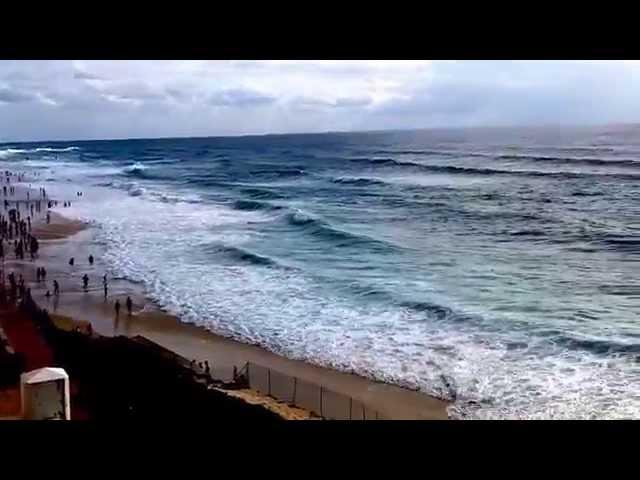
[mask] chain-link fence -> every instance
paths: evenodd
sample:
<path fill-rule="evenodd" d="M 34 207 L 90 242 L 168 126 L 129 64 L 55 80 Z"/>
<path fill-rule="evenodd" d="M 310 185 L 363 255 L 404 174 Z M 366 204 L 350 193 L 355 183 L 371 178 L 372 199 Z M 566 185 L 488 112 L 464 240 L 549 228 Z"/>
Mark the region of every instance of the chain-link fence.
<path fill-rule="evenodd" d="M 379 420 L 384 418 L 377 411 L 366 407 L 363 403 L 356 400 L 349 396 L 338 393 L 316 384 L 249 362 L 245 367 L 244 371 L 250 388 L 293 406 L 300 407 L 326 419 L 339 420 Z"/>
<path fill-rule="evenodd" d="M 184 367 L 193 371 L 200 378 L 209 382 L 228 382 L 228 387 L 237 388 L 243 385 L 292 406 L 302 408 L 325 419 L 338 420 L 378 420 L 383 419 L 379 412 L 367 407 L 361 402 L 356 400 L 349 396 L 335 392 L 323 386 L 294 377 L 272 369 L 248 362 L 242 367 L 210 365 L 208 372 L 203 369 L 202 362 L 190 361 L 144 337 L 135 337 L 135 341 L 152 346 L 164 355 L 172 358 Z"/>

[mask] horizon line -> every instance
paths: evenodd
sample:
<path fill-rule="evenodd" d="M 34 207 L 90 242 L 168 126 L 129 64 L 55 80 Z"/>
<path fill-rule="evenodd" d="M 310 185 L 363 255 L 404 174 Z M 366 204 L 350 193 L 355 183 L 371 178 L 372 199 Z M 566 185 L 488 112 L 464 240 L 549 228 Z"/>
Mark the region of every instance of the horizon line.
<path fill-rule="evenodd" d="M 249 134 L 177 136 L 139 137 L 123 137 L 101 138 L 49 140 L 28 140 L 6 141 L 0 140 L 0 145 L 21 144 L 52 143 L 89 142 L 114 141 L 173 140 L 204 139 L 246 138 L 257 137 L 280 136 L 322 135 L 339 134 L 363 134 L 440 130 L 496 129 L 523 128 L 552 128 L 556 127 L 571 128 L 587 128 L 631 126 L 639 126 L 640 122 L 608 122 L 606 123 L 576 124 L 566 123 L 543 123 L 527 124 L 493 125 L 448 126 L 428 127 L 418 127 L 383 129 L 359 130 L 333 130 L 318 132 L 259 133 Z"/>

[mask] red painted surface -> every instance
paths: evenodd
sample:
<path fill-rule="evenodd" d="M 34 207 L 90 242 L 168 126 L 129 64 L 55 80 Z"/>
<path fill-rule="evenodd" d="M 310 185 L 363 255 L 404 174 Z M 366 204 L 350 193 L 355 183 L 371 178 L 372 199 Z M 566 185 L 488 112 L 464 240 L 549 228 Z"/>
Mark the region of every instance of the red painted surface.
<path fill-rule="evenodd" d="M 0 312 L 0 327 L 2 327 L 7 337 L 10 344 L 16 352 L 23 354 L 25 359 L 25 371 L 31 371 L 35 369 L 46 367 L 56 367 L 53 352 L 43 337 L 33 321 L 26 315 L 13 309 L 3 308 Z M 78 385 L 70 378 L 71 410 L 71 418 L 74 420 L 84 420 L 89 418 L 88 412 L 74 401 L 74 396 L 76 396 L 78 391 Z"/>
<path fill-rule="evenodd" d="M 16 352 L 22 353 L 25 357 L 25 372 L 44 367 L 55 367 L 53 353 L 32 321 L 22 313 L 16 311 L 4 310 L 0 314 L 0 323 L 6 334 L 9 342 Z"/>

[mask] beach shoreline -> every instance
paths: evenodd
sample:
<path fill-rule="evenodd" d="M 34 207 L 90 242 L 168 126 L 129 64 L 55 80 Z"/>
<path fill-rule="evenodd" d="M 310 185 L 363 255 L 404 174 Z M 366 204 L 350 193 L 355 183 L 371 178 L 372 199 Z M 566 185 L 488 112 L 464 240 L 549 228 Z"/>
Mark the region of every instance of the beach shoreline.
<path fill-rule="evenodd" d="M 32 295 L 37 304 L 56 315 L 62 315 L 81 322 L 89 322 L 95 332 L 105 336 L 143 336 L 184 357 L 202 361 L 207 360 L 212 366 L 212 376 L 229 380 L 235 367 L 239 368 L 249 362 L 301 380 L 319 385 L 328 390 L 347 396 L 380 413 L 381 417 L 389 419 L 448 419 L 447 402 L 419 392 L 352 374 L 277 355 L 259 346 L 240 342 L 217 334 L 197 325 L 183 322 L 177 317 L 165 312 L 146 296 L 142 286 L 123 279 L 110 280 L 108 301 L 104 300 L 100 278 L 95 272 L 100 266 L 100 255 L 92 241 L 92 230 L 90 225 L 66 217 L 58 211 L 53 211 L 50 224 L 37 224 L 32 232 L 41 240 L 42 249 L 36 264 L 46 266 L 48 284 L 56 277 L 61 285 L 60 297 L 45 297 L 46 290 L 51 288 L 35 280 L 29 273 L 29 262 L 21 262 L 21 270 L 32 290 Z M 130 317 L 122 312 L 117 320 L 112 307 L 116 296 L 124 307 L 125 296 L 133 298 L 134 314 Z M 89 291 L 85 292 L 80 288 L 80 275 L 93 270 Z M 90 251 L 96 258 L 96 268 L 91 270 L 86 259 Z M 66 264 L 71 255 L 76 257 L 76 266 L 71 267 Z M 244 398 L 248 401 L 260 401 L 255 398 Z"/>

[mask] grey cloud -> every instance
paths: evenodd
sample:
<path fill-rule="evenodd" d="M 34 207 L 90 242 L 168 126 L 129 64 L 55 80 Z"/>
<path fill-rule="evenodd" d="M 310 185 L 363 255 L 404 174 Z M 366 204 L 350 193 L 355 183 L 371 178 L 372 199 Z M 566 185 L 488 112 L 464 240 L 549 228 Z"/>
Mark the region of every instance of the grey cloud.
<path fill-rule="evenodd" d="M 126 82 L 106 82 L 96 89 L 104 97 L 119 100 L 147 101 L 152 100 L 161 100 L 167 98 L 164 92 L 149 85 L 143 82 L 135 81 L 128 81 Z"/>
<path fill-rule="evenodd" d="M 371 98 L 367 97 L 340 97 L 333 101 L 311 97 L 297 97 L 292 100 L 291 103 L 294 107 L 303 109 L 310 108 L 310 109 L 317 108 L 351 108 L 364 107 L 370 105 L 372 102 Z"/>
<path fill-rule="evenodd" d="M 318 98 L 310 97 L 297 97 L 292 99 L 290 103 L 295 107 L 302 108 L 331 107 L 332 103 L 326 100 Z"/>
<path fill-rule="evenodd" d="M 79 70 L 75 70 L 73 76 L 74 79 L 91 80 L 100 80 L 103 78 L 102 77 L 92 74 L 91 73 Z"/>
<path fill-rule="evenodd" d="M 32 101 L 37 96 L 29 92 L 24 92 L 6 87 L 0 87 L 0 102 L 7 103 L 16 103 Z"/>
<path fill-rule="evenodd" d="M 240 107 L 251 106 L 257 106 L 270 104 L 276 101 L 275 97 L 251 90 L 245 89 L 230 89 L 216 92 L 209 97 L 209 104 L 217 106 L 236 106 Z"/>
<path fill-rule="evenodd" d="M 611 65 L 571 64 L 560 62 L 464 62 L 453 64 L 446 64 L 435 69 L 431 79 L 415 89 L 408 98 L 390 101 L 376 109 L 375 116 L 388 119 L 395 123 L 401 118 L 408 123 L 401 128 L 419 125 L 425 126 L 446 126 L 491 124 L 504 125 L 555 123 L 601 123 L 632 118 L 631 106 L 640 107 L 640 93 L 632 74 L 619 65 Z"/>
<path fill-rule="evenodd" d="M 335 102 L 334 106 L 339 108 L 346 107 L 363 107 L 371 104 L 372 102 L 371 98 L 365 97 L 352 97 L 350 98 L 338 98 Z"/>
<path fill-rule="evenodd" d="M 162 136 L 221 135 L 339 130 L 352 130 L 550 123 L 640 122 L 640 64 L 633 67 L 619 62 L 596 63 L 475 61 L 437 62 L 423 68 L 401 67 L 348 62 L 318 63 L 294 62 L 283 64 L 256 62 L 134 62 L 0 61 L 0 130 L 6 139 L 66 139 Z"/>
<path fill-rule="evenodd" d="M 166 87 L 164 91 L 167 97 L 177 102 L 186 103 L 191 103 L 195 101 L 198 95 L 190 89 L 186 88 L 170 87 Z"/>

